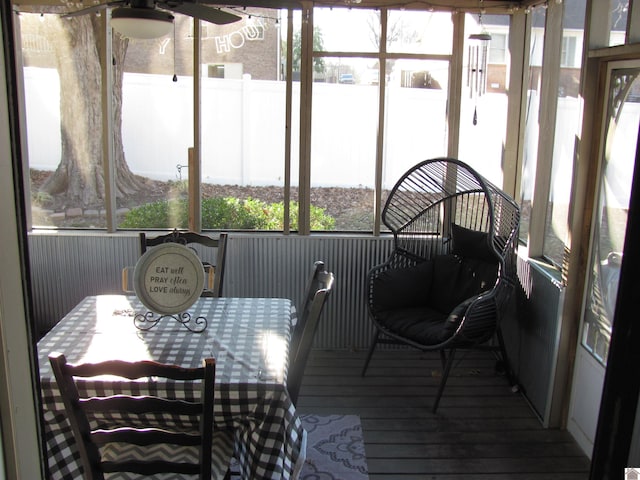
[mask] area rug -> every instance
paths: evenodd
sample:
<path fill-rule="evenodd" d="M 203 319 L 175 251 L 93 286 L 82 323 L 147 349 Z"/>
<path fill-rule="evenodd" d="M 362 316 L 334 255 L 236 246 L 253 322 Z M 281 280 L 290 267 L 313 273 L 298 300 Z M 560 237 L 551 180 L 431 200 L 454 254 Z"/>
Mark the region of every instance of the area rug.
<path fill-rule="evenodd" d="M 300 475 L 300 480 L 368 480 L 368 475 L 365 450 L 359 416 L 353 415 L 320 415 L 309 414 L 301 416 L 302 423 L 308 435 L 306 460 Z"/>
<path fill-rule="evenodd" d="M 369 480 L 362 431 L 359 415 L 324 415 L 306 414 L 300 416 L 303 426 L 307 433 L 307 444 L 306 459 L 299 476 L 299 480 Z M 236 461 L 232 458 L 231 471 L 231 480 L 240 480 L 239 469 Z"/>

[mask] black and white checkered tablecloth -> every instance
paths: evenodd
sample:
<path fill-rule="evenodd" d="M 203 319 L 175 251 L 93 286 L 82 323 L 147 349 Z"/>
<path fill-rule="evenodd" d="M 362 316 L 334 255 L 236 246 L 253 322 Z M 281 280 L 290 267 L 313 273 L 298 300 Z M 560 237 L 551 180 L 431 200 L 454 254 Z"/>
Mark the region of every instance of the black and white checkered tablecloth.
<path fill-rule="evenodd" d="M 150 331 L 137 330 L 133 323 L 133 314 L 147 312 L 136 297 L 113 295 L 87 297 L 56 325 L 38 344 L 39 363 L 44 407 L 45 429 L 51 479 L 75 480 L 82 478 L 79 458 L 47 355 L 55 351 L 63 352 L 71 363 L 93 362 L 116 358 L 130 361 L 148 359 L 190 367 L 199 366 L 203 358 L 210 356 L 216 358 L 216 385 L 214 414 L 216 429 L 233 429 L 235 441 L 235 455 L 239 463 L 243 480 L 295 478 L 304 460 L 305 433 L 286 389 L 286 378 L 291 325 L 295 317 L 295 310 L 288 299 L 202 298 L 190 309 L 191 316 L 204 316 L 208 322 L 208 328 L 202 333 L 192 333 L 172 318 L 164 318 Z M 124 382 L 102 381 L 88 386 L 87 391 L 117 391 Z M 142 383 L 139 393 L 172 390 L 171 385 Z M 188 399 L 198 392 L 177 392 Z M 129 384 L 124 388 L 137 390 L 138 386 Z"/>

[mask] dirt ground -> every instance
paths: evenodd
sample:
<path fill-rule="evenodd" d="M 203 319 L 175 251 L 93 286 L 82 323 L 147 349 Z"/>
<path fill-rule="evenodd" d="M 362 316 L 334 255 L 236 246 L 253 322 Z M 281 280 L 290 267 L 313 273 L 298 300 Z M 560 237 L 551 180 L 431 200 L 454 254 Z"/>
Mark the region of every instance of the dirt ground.
<path fill-rule="evenodd" d="M 325 213 L 336 219 L 335 231 L 354 231 L 371 230 L 373 223 L 373 189 L 349 188 L 325 187 L 327 188 L 311 188 L 311 204 L 325 209 Z M 139 193 L 123 198 L 117 199 L 117 205 L 119 209 L 125 208 L 129 209 L 146 203 L 186 194 L 186 186 L 185 182 L 169 181 L 156 181 L 148 178 L 140 177 L 145 186 Z M 270 187 L 202 184 L 202 197 L 233 197 L 241 199 L 251 198 L 261 200 L 267 203 L 283 202 L 283 188 L 278 186 Z M 52 172 L 30 169 L 32 203 L 47 212 L 65 212 L 83 207 L 79 205 L 72 205 L 62 198 L 50 198 L 38 194 L 39 188 Z M 91 226 L 91 221 L 87 220 L 85 226 L 82 217 L 75 217 L 71 220 L 62 220 L 55 222 L 57 226 L 72 226 L 76 227 Z M 298 192 L 295 186 L 291 192 L 292 200 L 297 199 Z M 88 206 L 83 209 L 100 210 L 102 206 Z"/>

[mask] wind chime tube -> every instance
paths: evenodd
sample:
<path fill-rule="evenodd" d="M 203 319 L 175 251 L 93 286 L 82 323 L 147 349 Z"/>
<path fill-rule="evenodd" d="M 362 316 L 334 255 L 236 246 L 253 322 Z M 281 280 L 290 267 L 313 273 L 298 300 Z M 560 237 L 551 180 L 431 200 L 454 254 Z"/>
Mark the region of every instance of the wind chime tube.
<path fill-rule="evenodd" d="M 482 94 L 482 76 L 483 72 L 482 63 L 483 53 L 482 44 L 476 48 L 478 48 L 478 59 L 477 63 L 478 67 L 478 72 L 476 86 L 476 93 L 479 98 Z"/>
<path fill-rule="evenodd" d="M 477 61 L 476 56 L 477 54 L 475 46 L 471 45 L 469 49 L 468 82 L 469 91 L 471 99 L 474 95 L 474 86 L 476 74 L 475 66 Z"/>
<path fill-rule="evenodd" d="M 470 82 L 469 86 L 470 90 L 470 98 L 473 98 L 474 94 L 474 88 L 476 72 L 475 69 L 476 58 L 475 60 L 476 50 L 475 46 L 470 46 L 469 70 L 470 74 Z"/>
<path fill-rule="evenodd" d="M 472 51 L 472 47 L 473 46 L 469 45 L 468 49 L 468 53 L 467 74 L 467 87 L 470 87 L 471 83 L 471 65 Z"/>
<path fill-rule="evenodd" d="M 488 48 L 486 43 L 482 45 L 481 76 L 480 87 L 480 91 L 479 96 L 480 96 L 486 93 L 487 67 L 488 53 Z"/>
<path fill-rule="evenodd" d="M 479 96 L 480 80 L 481 71 L 480 68 L 481 68 L 480 63 L 480 49 L 477 45 L 475 48 L 476 52 L 475 53 L 475 91 L 477 96 Z"/>

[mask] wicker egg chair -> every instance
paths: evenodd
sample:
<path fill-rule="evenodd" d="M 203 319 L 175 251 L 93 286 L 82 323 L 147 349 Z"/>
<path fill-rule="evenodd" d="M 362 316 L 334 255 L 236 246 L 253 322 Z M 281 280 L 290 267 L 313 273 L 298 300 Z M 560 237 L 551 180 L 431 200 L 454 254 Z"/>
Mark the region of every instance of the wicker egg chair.
<path fill-rule="evenodd" d="M 515 255 L 520 215 L 519 207 L 510 197 L 463 162 L 450 158 L 438 158 L 420 162 L 404 174 L 390 192 L 382 213 L 382 222 L 393 232 L 394 244 L 391 254 L 383 264 L 375 266 L 368 272 L 368 311 L 375 328 L 373 340 L 362 372 L 364 376 L 377 344 L 382 343 L 400 343 L 426 351 L 440 351 L 443 370 L 441 380 L 432 411 L 436 412 L 453 363 L 456 350 L 483 346 L 493 349 L 506 372 L 510 373 L 500 327 L 500 318 L 515 281 Z"/>

